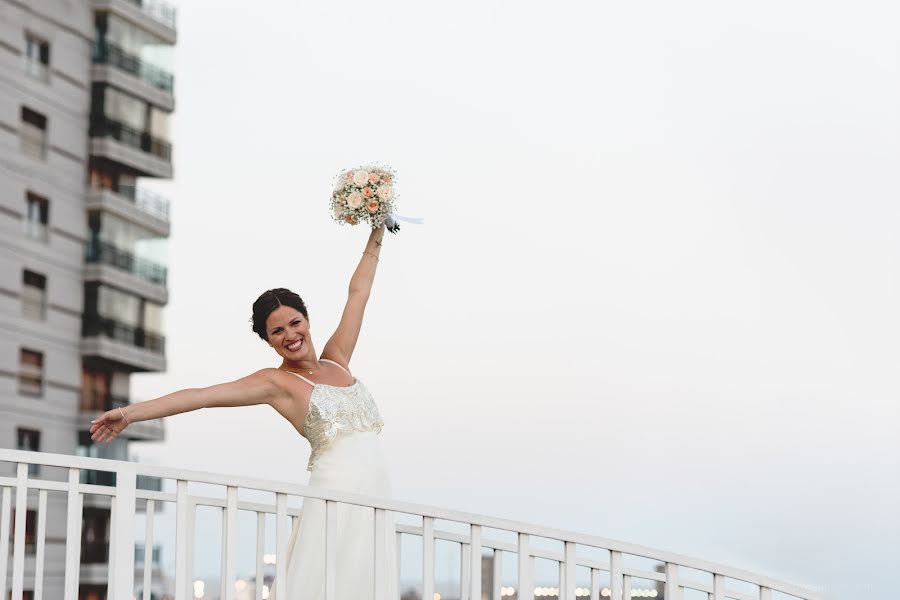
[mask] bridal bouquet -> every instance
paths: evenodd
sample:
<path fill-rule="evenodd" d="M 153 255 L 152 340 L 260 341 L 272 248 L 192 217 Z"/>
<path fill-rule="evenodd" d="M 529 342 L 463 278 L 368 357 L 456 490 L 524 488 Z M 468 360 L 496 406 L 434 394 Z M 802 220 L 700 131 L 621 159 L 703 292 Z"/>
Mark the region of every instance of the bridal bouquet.
<path fill-rule="evenodd" d="M 367 222 L 373 229 L 385 224 L 391 233 L 396 233 L 400 228 L 393 214 L 395 196 L 393 186 L 395 174 L 389 167 L 369 165 L 343 172 L 338 177 L 331 198 L 332 215 L 335 221 L 355 225 L 361 222 Z"/>

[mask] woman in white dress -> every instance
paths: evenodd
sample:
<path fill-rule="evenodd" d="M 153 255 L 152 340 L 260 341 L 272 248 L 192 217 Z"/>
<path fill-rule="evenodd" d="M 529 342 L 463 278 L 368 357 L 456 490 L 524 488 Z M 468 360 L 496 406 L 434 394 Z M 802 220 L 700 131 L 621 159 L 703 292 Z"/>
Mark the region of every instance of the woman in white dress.
<path fill-rule="evenodd" d="M 94 442 L 110 442 L 133 422 L 159 418 L 203 408 L 269 404 L 311 442 L 311 454 L 307 468 L 311 473 L 309 485 L 381 497 L 390 497 L 389 475 L 376 437 L 383 424 L 376 405 L 363 383 L 351 375 L 348 366 L 359 336 L 383 241 L 384 227 L 373 229 L 350 283 L 348 297 L 339 325 L 318 356 L 311 339 L 307 309 L 299 296 L 282 287 L 264 292 L 253 305 L 253 329 L 281 358 L 280 367 L 263 369 L 236 381 L 200 388 L 182 390 L 154 399 L 107 412 L 92 423 L 91 432 Z M 301 516 L 291 535 L 285 583 L 276 582 L 278 600 L 318 600 L 325 597 L 325 507 L 323 501 L 305 500 Z M 336 599 L 345 600 L 373 597 L 374 590 L 374 509 L 338 504 L 337 528 Z M 376 566 L 384 571 L 385 599 L 397 599 L 396 539 L 393 522 L 389 515 L 385 534 L 384 564 Z"/>

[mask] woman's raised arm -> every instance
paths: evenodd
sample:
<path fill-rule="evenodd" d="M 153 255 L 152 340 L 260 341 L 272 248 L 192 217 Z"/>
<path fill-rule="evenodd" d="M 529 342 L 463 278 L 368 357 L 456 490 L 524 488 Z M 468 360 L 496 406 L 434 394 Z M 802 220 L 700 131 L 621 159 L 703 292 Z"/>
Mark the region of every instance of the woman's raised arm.
<path fill-rule="evenodd" d="M 347 301 L 338 327 L 323 349 L 322 357 L 327 358 L 347 367 L 357 342 L 360 332 L 365 309 L 372 287 L 384 236 L 385 226 L 372 230 L 358 265 L 350 281 Z"/>
<path fill-rule="evenodd" d="M 94 442 L 111 441 L 131 423 L 160 418 L 204 408 L 246 406 L 260 404 L 270 404 L 283 393 L 282 388 L 277 385 L 274 376 L 277 369 L 263 369 L 243 378 L 227 383 L 219 384 L 203 388 L 193 388 L 181 390 L 158 398 L 107 411 L 92 423 L 90 430 Z"/>

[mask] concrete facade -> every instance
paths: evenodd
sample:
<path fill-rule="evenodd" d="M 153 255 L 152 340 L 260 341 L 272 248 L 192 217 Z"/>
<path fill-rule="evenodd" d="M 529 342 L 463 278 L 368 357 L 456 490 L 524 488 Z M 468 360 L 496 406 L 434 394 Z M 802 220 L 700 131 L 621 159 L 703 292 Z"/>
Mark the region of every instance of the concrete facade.
<path fill-rule="evenodd" d="M 90 418 L 130 401 L 130 373 L 165 370 L 165 346 L 159 315 L 168 298 L 165 266 L 141 254 L 148 243 L 163 244 L 169 233 L 168 201 L 141 189 L 141 177 L 172 177 L 171 145 L 164 127 L 175 105 L 170 65 L 149 62 L 175 44 L 174 9 L 156 0 L 0 0 L 0 447 L 128 459 L 129 440 L 163 440 L 163 423 L 147 423 L 107 446 L 98 447 L 85 440 Z M 44 598 L 63 597 L 65 497 L 49 494 Z M 80 597 L 104 599 L 107 568 L 100 541 L 87 539 L 108 527 L 102 508 L 83 527 L 84 551 Z M 63 480 L 65 474 L 49 471 L 32 473 L 32 477 Z M 82 481 L 103 484 L 102 474 L 82 473 Z M 26 573 L 33 573 L 33 556 L 26 558 Z M 11 475 L 9 465 L 0 465 L 3 475 Z M 24 589 L 34 589 L 33 575 Z"/>

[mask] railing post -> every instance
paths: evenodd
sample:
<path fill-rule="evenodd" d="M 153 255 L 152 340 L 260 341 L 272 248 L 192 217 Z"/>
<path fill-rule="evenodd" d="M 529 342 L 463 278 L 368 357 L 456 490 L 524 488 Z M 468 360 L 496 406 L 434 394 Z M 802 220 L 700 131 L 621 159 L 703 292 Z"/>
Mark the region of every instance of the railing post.
<path fill-rule="evenodd" d="M 226 507 L 223 514 L 223 534 L 221 580 L 220 600 L 233 600 L 236 593 L 235 587 L 236 573 L 237 527 L 237 487 L 228 486 L 226 494 Z"/>
<path fill-rule="evenodd" d="M 431 517 L 423 517 L 422 535 L 423 543 L 423 591 L 422 600 L 433 600 L 434 596 L 434 566 L 435 554 L 434 531 L 434 519 Z"/>
<path fill-rule="evenodd" d="M 175 600 L 188 600 L 193 597 L 193 591 L 190 587 L 190 572 L 191 566 L 188 561 L 188 538 L 193 535 L 192 519 L 189 513 L 190 509 L 187 492 L 188 488 L 188 481 L 178 479 L 176 486 L 176 554 L 175 577 Z"/>
<path fill-rule="evenodd" d="M 493 555 L 492 575 L 493 581 L 493 588 L 491 594 L 491 600 L 502 600 L 502 595 L 501 591 L 503 572 L 503 551 L 495 548 Z"/>
<path fill-rule="evenodd" d="M 0 528 L 0 540 L 4 540 L 0 545 L 0 599 L 5 598 L 7 594 L 7 574 L 9 545 L 7 542 L 9 539 L 10 519 L 11 497 L 11 489 L 5 486 L 2 491 L 2 501 L 0 501 Z"/>
<path fill-rule="evenodd" d="M 287 530 L 287 496 L 282 493 L 276 493 L 276 515 L 275 519 L 276 543 L 275 581 L 280 590 L 286 583 L 287 570 L 288 533 Z M 304 497 L 303 505 L 305 510 L 308 505 L 309 499 Z"/>
<path fill-rule="evenodd" d="M 374 509 L 374 547 L 373 551 L 374 563 L 374 600 L 396 600 L 392 598 L 385 598 L 387 570 L 387 555 L 388 549 L 386 545 L 387 534 L 386 529 L 386 512 L 382 509 Z"/>
<path fill-rule="evenodd" d="M 17 482 L 15 502 L 15 522 L 13 559 L 12 590 L 11 599 L 20 600 L 23 596 L 24 583 L 25 543 L 25 533 L 27 506 L 27 486 L 28 464 L 19 463 L 17 470 Z M 1 542 L 7 543 L 5 539 Z"/>
<path fill-rule="evenodd" d="M 263 600 L 262 595 L 262 588 L 264 584 L 264 569 L 265 539 L 266 514 L 258 511 L 257 516 L 256 556 L 255 581 L 256 581 L 255 600 Z"/>
<path fill-rule="evenodd" d="M 481 587 L 482 581 L 482 559 L 481 526 L 472 524 L 470 527 L 470 536 L 469 557 L 471 566 L 469 570 L 470 586 L 469 600 L 482 600 L 482 591 Z"/>
<path fill-rule="evenodd" d="M 577 574 L 576 553 L 576 543 L 567 541 L 565 543 L 565 585 L 561 587 L 560 591 L 561 595 L 560 600 L 575 600 L 576 578 Z"/>
<path fill-rule="evenodd" d="M 533 588 L 531 578 L 531 565 L 529 543 L 529 534 L 518 533 L 518 585 L 517 596 L 518 600 L 533 600 L 534 596 Z"/>
<path fill-rule="evenodd" d="M 723 575 L 719 574 L 714 574 L 714 587 L 713 596 L 712 600 L 725 600 L 725 579 Z M 760 600 L 764 600 L 762 596 Z"/>
<path fill-rule="evenodd" d="M 336 570 L 337 566 L 337 558 L 338 554 L 337 549 L 337 511 L 338 507 L 337 502 L 330 500 L 326 500 L 326 534 L 325 553 L 326 557 L 325 568 L 326 575 L 325 580 L 325 600 L 337 600 L 337 592 L 336 588 L 338 577 Z"/>
<path fill-rule="evenodd" d="M 112 513 L 111 517 L 114 521 L 112 528 L 114 534 L 111 538 L 110 549 L 110 559 L 112 571 L 113 553 L 115 557 L 115 572 L 111 573 L 113 598 L 132 598 L 134 594 L 135 537 L 134 526 L 136 507 L 136 466 L 124 462 L 116 474 L 116 485 L 115 508 Z"/>
<path fill-rule="evenodd" d="M 42 600 L 43 596 L 43 588 L 44 568 L 46 541 L 47 501 L 47 490 L 41 489 L 39 493 L 37 536 L 37 544 L 35 560 L 35 575 L 33 595 L 34 600 Z"/>
<path fill-rule="evenodd" d="M 630 600 L 623 598 L 623 562 L 621 552 L 615 551 L 610 551 L 610 582 L 611 598 L 614 600 Z M 667 595 L 666 600 L 670 600 Z"/>
<path fill-rule="evenodd" d="M 668 600 L 681 600 L 680 588 L 678 581 L 678 565 L 673 563 L 666 563 L 666 576 L 665 599 Z"/>
<path fill-rule="evenodd" d="M 68 478 L 66 542 L 65 576 L 64 585 L 64 600 L 77 600 L 79 583 L 80 570 L 81 533 L 82 525 L 82 497 L 80 493 L 80 470 L 76 468 L 70 468 Z"/>

